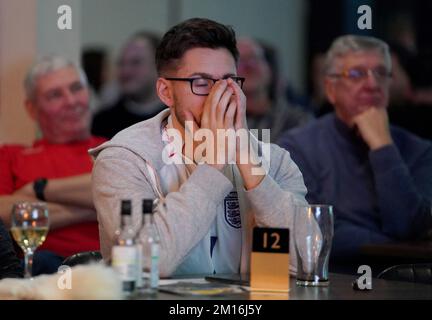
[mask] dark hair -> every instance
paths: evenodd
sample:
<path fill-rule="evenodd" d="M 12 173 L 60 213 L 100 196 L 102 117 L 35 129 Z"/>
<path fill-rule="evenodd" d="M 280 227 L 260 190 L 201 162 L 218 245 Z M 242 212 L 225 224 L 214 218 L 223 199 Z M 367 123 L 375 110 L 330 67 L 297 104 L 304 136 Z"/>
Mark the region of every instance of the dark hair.
<path fill-rule="evenodd" d="M 169 68 L 173 68 L 178 60 L 182 58 L 186 51 L 195 48 L 212 48 L 210 49 L 224 48 L 228 50 L 232 55 L 237 64 L 239 54 L 236 45 L 236 39 L 234 30 L 229 26 L 224 25 L 208 19 L 198 18 L 192 18 L 181 23 L 171 28 L 163 37 L 156 51 L 156 65 L 159 76 Z"/>
<path fill-rule="evenodd" d="M 82 65 L 85 73 L 88 79 L 90 86 L 98 93 L 99 93 L 105 79 L 103 79 L 103 74 L 106 63 L 107 57 L 107 51 L 103 48 L 87 48 L 82 51 L 81 58 Z"/>

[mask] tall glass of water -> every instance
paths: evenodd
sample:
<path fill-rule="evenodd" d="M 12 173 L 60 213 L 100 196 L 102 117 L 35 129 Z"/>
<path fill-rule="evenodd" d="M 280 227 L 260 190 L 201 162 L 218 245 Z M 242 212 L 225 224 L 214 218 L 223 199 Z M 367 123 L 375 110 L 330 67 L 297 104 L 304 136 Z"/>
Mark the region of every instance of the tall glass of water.
<path fill-rule="evenodd" d="M 23 251 L 25 256 L 25 278 L 31 278 L 32 276 L 33 256 L 36 249 L 38 247 L 45 241 L 49 226 L 49 220 L 48 209 L 46 203 L 40 202 L 20 202 L 14 204 L 12 210 L 12 224 L 11 231 L 14 238 Z"/>

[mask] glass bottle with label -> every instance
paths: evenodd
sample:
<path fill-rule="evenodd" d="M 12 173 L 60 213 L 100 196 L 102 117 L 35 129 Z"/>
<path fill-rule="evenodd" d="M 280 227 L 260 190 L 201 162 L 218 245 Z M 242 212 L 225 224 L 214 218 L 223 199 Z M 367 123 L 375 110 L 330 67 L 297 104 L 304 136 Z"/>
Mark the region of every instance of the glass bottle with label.
<path fill-rule="evenodd" d="M 153 293 L 157 291 L 159 280 L 159 257 L 160 241 L 154 220 L 154 201 L 151 199 L 144 199 L 142 204 L 143 220 L 143 225 L 139 234 L 139 242 L 142 247 L 142 265 L 143 269 L 142 278 L 142 287 L 140 291 L 144 293 Z"/>
<path fill-rule="evenodd" d="M 134 239 L 135 235 L 132 225 L 131 215 L 132 207 L 130 200 L 122 200 L 121 205 L 121 228 L 115 233 L 117 234 L 116 245 L 112 247 L 112 266 L 118 273 L 122 282 L 123 291 L 126 295 L 134 292 L 136 287 L 137 271 L 137 262 L 138 254 Z"/>

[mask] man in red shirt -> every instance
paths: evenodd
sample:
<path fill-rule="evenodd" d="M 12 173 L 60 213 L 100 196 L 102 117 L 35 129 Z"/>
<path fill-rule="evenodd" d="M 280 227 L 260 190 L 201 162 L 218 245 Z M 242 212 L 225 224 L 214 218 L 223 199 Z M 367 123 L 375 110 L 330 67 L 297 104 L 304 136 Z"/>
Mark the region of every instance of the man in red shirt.
<path fill-rule="evenodd" d="M 49 251 L 50 257 L 49 268 L 41 271 L 53 272 L 65 257 L 84 251 L 99 250 L 99 238 L 95 211 L 91 191 L 91 180 L 92 160 L 86 151 L 104 142 L 103 138 L 91 136 L 90 131 L 91 114 L 89 107 L 89 95 L 86 79 L 82 70 L 73 63 L 60 57 L 48 57 L 37 62 L 30 70 L 25 80 L 26 98 L 25 106 L 32 118 L 38 123 L 42 137 L 29 147 L 11 145 L 0 147 L 0 218 L 8 228 L 11 223 L 11 210 L 13 203 L 20 201 L 47 201 L 50 217 L 50 230 L 46 239 L 40 248 Z M 35 267 L 38 267 L 37 255 L 35 257 Z"/>

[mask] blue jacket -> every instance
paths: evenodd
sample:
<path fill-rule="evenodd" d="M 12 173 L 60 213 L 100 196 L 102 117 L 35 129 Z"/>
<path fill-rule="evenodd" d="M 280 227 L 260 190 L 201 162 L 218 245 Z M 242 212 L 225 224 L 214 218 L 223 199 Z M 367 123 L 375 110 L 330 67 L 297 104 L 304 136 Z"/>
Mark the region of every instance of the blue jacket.
<path fill-rule="evenodd" d="M 301 128 L 292 130 L 283 135 L 279 142 L 281 146 L 288 150 L 301 171 L 308 191 L 306 198 L 308 202 L 330 204 L 334 205 L 335 229 L 332 256 L 345 258 L 358 255 L 361 245 L 413 239 L 423 236 L 432 226 L 432 144 L 402 129 L 391 126 L 391 133 L 394 144 L 371 152 L 368 147 L 354 131 L 348 127 L 333 114 L 329 114 Z"/>

